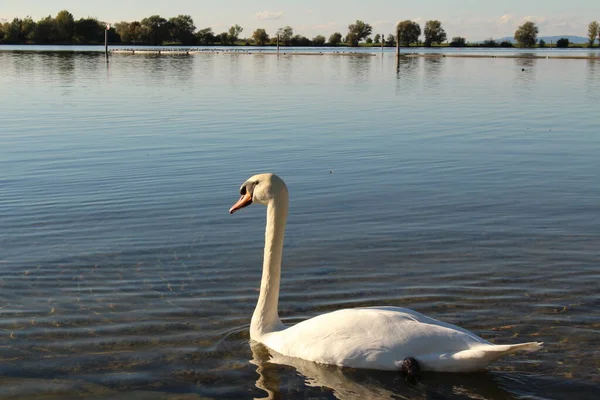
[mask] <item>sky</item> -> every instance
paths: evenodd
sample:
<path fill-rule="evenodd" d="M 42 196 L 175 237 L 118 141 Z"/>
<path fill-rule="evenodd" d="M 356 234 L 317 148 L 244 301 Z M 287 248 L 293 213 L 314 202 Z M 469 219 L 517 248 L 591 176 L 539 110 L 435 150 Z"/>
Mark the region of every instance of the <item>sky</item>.
<path fill-rule="evenodd" d="M 62 8 L 70 11 L 76 19 L 90 16 L 106 22 L 132 21 L 156 14 L 168 18 L 181 14 L 191 15 L 198 29 L 212 27 L 216 34 L 225 31 L 232 25 L 237 24 L 243 27 L 242 37 L 250 37 L 255 29 L 264 28 L 272 36 L 278 28 L 289 25 L 294 29 L 294 33 L 312 38 L 319 34 L 327 37 L 337 31 L 345 35 L 349 24 L 359 19 L 373 26 L 373 33 L 391 34 L 397 21 L 408 19 L 418 22 L 423 29 L 425 21 L 435 19 L 441 21 L 449 39 L 455 36 L 462 36 L 472 41 L 513 36 L 517 27 L 527 21 L 534 21 L 539 28 L 539 36 L 570 35 L 587 36 L 587 25 L 593 20 L 600 20 L 600 0 L 504 0 L 491 2 L 484 0 L 304 0 L 123 0 L 0 0 L 0 22 L 10 21 L 15 17 L 31 16 L 35 20 L 50 15 L 55 16 Z"/>

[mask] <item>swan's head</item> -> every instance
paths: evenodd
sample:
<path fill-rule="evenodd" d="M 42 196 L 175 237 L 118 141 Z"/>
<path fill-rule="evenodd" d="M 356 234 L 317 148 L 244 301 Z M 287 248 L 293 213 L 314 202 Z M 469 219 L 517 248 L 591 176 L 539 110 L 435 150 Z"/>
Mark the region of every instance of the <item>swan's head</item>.
<path fill-rule="evenodd" d="M 252 176 L 243 183 L 240 188 L 241 197 L 229 210 L 230 214 L 232 214 L 240 209 L 245 207 L 253 203 L 258 203 L 267 206 L 277 199 L 284 198 L 287 200 L 288 191 L 286 186 L 282 179 L 276 175 L 271 173 L 265 173 Z"/>

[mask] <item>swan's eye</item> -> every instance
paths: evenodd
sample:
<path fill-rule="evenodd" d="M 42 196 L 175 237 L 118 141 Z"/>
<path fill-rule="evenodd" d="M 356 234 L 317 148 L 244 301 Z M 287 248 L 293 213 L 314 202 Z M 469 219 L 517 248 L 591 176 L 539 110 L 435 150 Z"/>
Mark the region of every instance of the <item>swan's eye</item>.
<path fill-rule="evenodd" d="M 251 195 L 253 194 L 255 187 L 261 182 L 257 180 L 258 181 L 249 181 L 244 184 L 240 189 L 240 194 L 243 196 L 247 194 L 247 193 Z"/>

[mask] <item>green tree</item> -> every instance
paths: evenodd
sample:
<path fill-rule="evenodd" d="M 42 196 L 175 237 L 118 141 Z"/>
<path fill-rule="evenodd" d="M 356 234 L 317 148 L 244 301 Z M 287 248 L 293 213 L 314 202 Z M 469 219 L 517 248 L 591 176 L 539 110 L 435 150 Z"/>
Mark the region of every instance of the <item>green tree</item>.
<path fill-rule="evenodd" d="M 589 23 L 588 29 L 589 47 L 593 47 L 596 37 L 600 35 L 600 25 L 597 21 L 593 21 Z"/>
<path fill-rule="evenodd" d="M 546 42 L 542 39 L 540 39 L 538 43 L 538 47 L 541 48 L 545 48 L 546 46 Z"/>
<path fill-rule="evenodd" d="M 358 46 L 358 43 L 366 38 L 371 35 L 372 31 L 372 26 L 360 20 L 356 20 L 355 24 L 350 24 L 348 27 L 348 33 L 346 37 L 346 41 L 348 45 L 354 47 Z"/>
<path fill-rule="evenodd" d="M 424 42 L 425 46 L 430 47 L 434 43 L 440 44 L 445 41 L 447 38 L 445 30 L 443 29 L 440 20 L 431 20 L 426 22 L 424 30 L 425 41 Z"/>
<path fill-rule="evenodd" d="M 537 40 L 537 36 L 539 31 L 537 27 L 533 21 L 528 21 L 522 25 L 515 31 L 514 38 L 517 42 L 519 42 L 522 47 L 528 47 L 528 48 L 532 47 L 536 44 Z"/>
<path fill-rule="evenodd" d="M 393 47 L 396 46 L 396 35 L 389 34 L 385 42 L 385 45 L 389 47 Z"/>
<path fill-rule="evenodd" d="M 294 35 L 292 27 L 288 26 L 281 28 L 278 29 L 277 33 L 279 37 L 280 44 L 287 46 L 291 44 L 292 39 Z"/>
<path fill-rule="evenodd" d="M 562 38 L 557 41 L 556 46 L 558 48 L 568 48 L 569 46 L 569 39 L 567 38 Z"/>
<path fill-rule="evenodd" d="M 266 31 L 266 30 L 262 28 L 257 28 L 254 32 L 252 36 L 253 40 L 255 41 L 257 45 L 262 46 L 264 46 L 269 40 L 269 36 Z"/>
<path fill-rule="evenodd" d="M 3 29 L 4 33 L 3 38 L 6 43 L 19 43 L 23 42 L 23 21 L 19 18 L 14 18 L 12 22 L 9 23 L 5 23 Z"/>
<path fill-rule="evenodd" d="M 453 37 L 451 42 L 448 44 L 452 47 L 465 47 L 466 45 L 466 38 L 462 37 Z"/>
<path fill-rule="evenodd" d="M 418 42 L 419 37 L 421 34 L 421 29 L 418 23 L 409 20 L 405 20 L 398 23 L 397 28 L 400 43 L 404 46 L 410 46 L 410 44 Z"/>
<path fill-rule="evenodd" d="M 199 30 L 196 34 L 196 36 L 199 44 L 204 45 L 211 45 L 215 42 L 216 38 L 212 30 L 213 29 L 209 27 Z"/>
<path fill-rule="evenodd" d="M 292 38 L 291 43 L 292 46 L 299 46 L 304 47 L 313 45 L 312 44 L 312 42 L 307 37 L 297 34 Z"/>
<path fill-rule="evenodd" d="M 115 24 L 115 28 L 121 39 L 122 43 L 131 43 L 133 42 L 129 34 L 129 27 L 130 23 L 125 21 L 122 21 Z"/>
<path fill-rule="evenodd" d="M 29 42 L 33 41 L 35 37 L 35 33 L 36 25 L 37 25 L 30 16 L 27 16 L 26 18 L 22 20 L 21 25 L 21 42 Z"/>
<path fill-rule="evenodd" d="M 329 36 L 329 44 L 334 47 L 339 45 L 341 43 L 342 39 L 342 34 L 338 32 L 336 32 Z"/>
<path fill-rule="evenodd" d="M 12 22 L 4 24 L 4 43 L 21 43 L 21 36 L 23 21 L 19 18 L 14 18 Z"/>
<path fill-rule="evenodd" d="M 76 42 L 81 43 L 100 43 L 104 40 L 104 36 L 103 32 L 106 27 L 94 18 L 81 18 L 75 22 L 74 37 Z M 124 23 L 128 25 L 128 23 Z M 118 27 L 117 30 L 118 33 Z"/>
<path fill-rule="evenodd" d="M 75 23 L 74 18 L 72 14 L 66 10 L 61 10 L 55 18 L 56 28 L 56 36 L 55 40 L 62 43 L 72 43 L 75 30 Z"/>
<path fill-rule="evenodd" d="M 193 20 L 190 15 L 178 15 L 177 17 L 173 17 L 169 19 L 168 23 L 169 32 L 171 41 L 180 43 L 183 45 L 195 45 L 197 41 L 195 34 L 196 28 Z"/>
<path fill-rule="evenodd" d="M 229 41 L 229 37 L 228 32 L 223 32 L 217 35 L 216 36 L 216 41 L 220 43 L 222 45 L 228 45 Z"/>
<path fill-rule="evenodd" d="M 34 41 L 39 44 L 49 44 L 56 43 L 59 36 L 56 21 L 50 16 L 42 19 L 36 24 L 36 28 L 34 36 Z"/>
<path fill-rule="evenodd" d="M 143 43 L 145 40 L 144 36 L 146 33 L 145 29 L 139 21 L 135 21 L 131 22 L 120 22 L 114 25 L 117 33 L 120 37 L 122 43 L 133 43 L 131 44 Z M 100 35 L 103 36 L 104 27 L 100 26 L 101 31 Z"/>
<path fill-rule="evenodd" d="M 240 25 L 236 24 L 236 25 L 231 26 L 228 32 L 228 38 L 227 36 L 228 43 L 233 46 L 238 39 L 239 35 L 243 30 L 243 29 Z"/>
<path fill-rule="evenodd" d="M 376 34 L 374 37 L 374 43 L 376 44 L 380 44 L 381 36 L 380 34 Z"/>
<path fill-rule="evenodd" d="M 142 40 L 147 44 L 156 45 L 160 45 L 164 42 L 168 40 L 170 35 L 169 30 L 169 24 L 167 20 L 163 18 L 158 15 L 152 15 L 152 16 L 142 19 L 141 24 L 141 32 Z"/>
<path fill-rule="evenodd" d="M 313 38 L 312 42 L 314 46 L 318 46 L 319 47 L 324 46 L 326 42 L 326 38 L 325 37 L 321 35 L 317 35 L 317 36 Z"/>

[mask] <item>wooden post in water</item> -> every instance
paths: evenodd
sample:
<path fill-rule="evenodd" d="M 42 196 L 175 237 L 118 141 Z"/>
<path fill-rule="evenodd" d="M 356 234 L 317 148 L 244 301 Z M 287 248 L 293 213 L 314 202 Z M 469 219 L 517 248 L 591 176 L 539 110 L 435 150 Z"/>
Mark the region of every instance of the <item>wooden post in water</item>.
<path fill-rule="evenodd" d="M 277 55 L 279 55 L 280 50 L 279 37 L 279 33 L 277 33 Z"/>
<path fill-rule="evenodd" d="M 382 35 L 381 40 L 381 53 L 383 57 L 384 51 L 384 47 L 385 39 L 384 35 Z"/>
<path fill-rule="evenodd" d="M 400 64 L 400 31 L 397 27 L 396 38 L 396 64 L 397 70 L 399 70 Z"/>
<path fill-rule="evenodd" d="M 108 32 L 110 28 L 110 24 L 108 24 L 106 25 L 105 36 L 105 53 L 106 63 L 110 62 L 109 61 L 108 44 Z"/>

